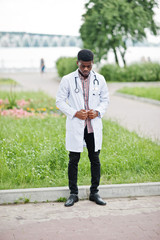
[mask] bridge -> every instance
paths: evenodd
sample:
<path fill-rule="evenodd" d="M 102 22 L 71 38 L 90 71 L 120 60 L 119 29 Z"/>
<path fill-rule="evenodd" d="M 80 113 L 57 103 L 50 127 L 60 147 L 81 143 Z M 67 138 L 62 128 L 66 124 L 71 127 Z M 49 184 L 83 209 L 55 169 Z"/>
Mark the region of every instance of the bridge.
<path fill-rule="evenodd" d="M 82 46 L 82 42 L 80 38 L 76 36 L 62 35 L 40 34 L 35 33 L 19 32 L 0 32 L 0 47 L 45 47 L 58 47 L 73 46 L 80 47 Z"/>

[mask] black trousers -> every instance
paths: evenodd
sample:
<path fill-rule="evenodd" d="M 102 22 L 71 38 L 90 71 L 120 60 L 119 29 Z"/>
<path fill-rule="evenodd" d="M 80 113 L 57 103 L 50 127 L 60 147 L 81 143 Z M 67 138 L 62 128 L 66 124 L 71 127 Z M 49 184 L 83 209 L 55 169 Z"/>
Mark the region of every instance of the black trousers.
<path fill-rule="evenodd" d="M 88 133 L 87 128 L 87 126 L 84 131 L 84 138 L 87 146 L 88 152 L 88 156 L 90 160 L 91 168 L 91 183 L 90 192 L 93 193 L 93 194 L 98 192 L 98 188 L 100 180 L 100 162 L 99 158 L 100 150 L 96 152 L 95 152 L 94 133 Z M 77 180 L 78 168 L 78 163 L 80 159 L 80 152 L 69 152 L 69 157 L 68 172 L 69 184 L 70 194 L 78 194 Z"/>

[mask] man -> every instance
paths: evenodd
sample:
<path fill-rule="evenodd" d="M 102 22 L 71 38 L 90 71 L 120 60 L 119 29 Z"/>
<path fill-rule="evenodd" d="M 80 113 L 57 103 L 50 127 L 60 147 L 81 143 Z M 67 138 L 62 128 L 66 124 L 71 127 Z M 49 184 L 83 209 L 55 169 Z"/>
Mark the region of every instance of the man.
<path fill-rule="evenodd" d="M 91 166 L 91 183 L 89 200 L 93 201 L 100 205 L 106 205 L 106 202 L 101 199 L 98 193 L 98 188 L 100 180 L 100 162 L 99 157 L 100 151 L 102 144 L 102 118 L 108 106 L 109 102 L 108 90 L 106 82 L 103 76 L 99 74 L 92 71 L 93 61 L 93 54 L 90 50 L 84 49 L 78 52 L 77 61 L 78 69 L 74 72 L 67 75 L 62 78 L 57 95 L 56 102 L 57 107 L 67 116 L 66 123 L 66 148 L 69 152 L 69 157 L 68 172 L 70 195 L 68 199 L 65 204 L 66 207 L 74 205 L 74 203 L 78 201 L 78 190 L 77 183 L 78 163 L 80 158 L 80 154 L 83 150 L 84 140 L 88 150 L 88 155 L 90 160 Z"/>

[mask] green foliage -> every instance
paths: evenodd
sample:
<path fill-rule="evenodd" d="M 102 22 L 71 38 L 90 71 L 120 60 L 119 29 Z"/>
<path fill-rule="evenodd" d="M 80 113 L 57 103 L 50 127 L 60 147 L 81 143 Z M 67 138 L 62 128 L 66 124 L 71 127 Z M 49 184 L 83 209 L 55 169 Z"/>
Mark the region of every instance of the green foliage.
<path fill-rule="evenodd" d="M 25 197 L 23 198 L 24 197 L 20 197 L 18 200 L 14 201 L 14 204 L 18 204 L 21 203 L 25 204 L 30 202 L 30 199 L 29 199 Z"/>
<path fill-rule="evenodd" d="M 127 67 L 126 70 L 126 79 L 129 79 L 126 81 L 133 81 L 137 82 L 142 81 L 160 81 L 160 64 L 158 63 L 144 63 L 142 64 L 133 64 Z"/>
<path fill-rule="evenodd" d="M 148 98 L 160 101 L 160 87 L 147 87 L 149 88 L 141 87 L 125 87 L 123 88 L 118 90 L 118 92 L 126 94 L 133 95 L 140 97 Z"/>
<path fill-rule="evenodd" d="M 25 197 L 24 200 L 24 202 L 25 204 L 30 202 L 30 199 Z"/>
<path fill-rule="evenodd" d="M 65 197 L 61 197 L 57 199 L 57 202 L 66 202 L 67 199 Z"/>
<path fill-rule="evenodd" d="M 151 81 L 160 81 L 160 64 L 158 63 L 143 63 L 139 64 L 133 64 L 124 68 L 122 68 L 116 65 L 105 65 L 100 69 L 100 73 L 104 76 L 107 81 L 113 81 L 128 82 Z"/>
<path fill-rule="evenodd" d="M 62 77 L 65 75 L 66 75 L 76 70 L 77 69 L 77 65 L 76 63 L 77 59 L 72 57 L 63 57 L 59 58 L 56 62 L 56 65 L 59 76 Z"/>
<path fill-rule="evenodd" d="M 125 0 L 89 0 L 86 4 L 86 12 L 83 16 L 83 20 L 84 22 L 81 27 L 80 30 L 81 37 L 83 41 L 84 47 L 92 50 L 95 54 L 96 60 L 100 61 L 101 59 L 105 57 L 111 48 L 114 52 L 116 64 L 120 64 L 117 55 L 117 51 L 119 51 L 125 66 L 126 65 L 125 58 L 127 47 L 127 40 L 131 40 L 133 42 L 138 41 L 142 41 L 146 36 L 145 30 L 148 29 L 156 36 L 158 27 L 153 19 L 154 13 L 153 8 L 158 5 L 156 0 L 147 1 L 149 0 L 139 0 L 135 1 Z"/>
<path fill-rule="evenodd" d="M 0 78 L 0 85 L 17 85 L 18 84 L 15 80 L 8 78 Z"/>
<path fill-rule="evenodd" d="M 109 65 L 104 65 L 100 70 L 99 72 L 105 77 L 106 81 L 123 81 L 124 70 L 125 72 L 124 68 L 120 68 L 120 67 L 116 65 L 108 64 Z"/>
<path fill-rule="evenodd" d="M 17 107 L 16 98 L 16 93 L 11 90 L 8 95 L 8 99 L 9 103 L 8 105 L 8 109 L 13 109 L 13 107 Z"/>

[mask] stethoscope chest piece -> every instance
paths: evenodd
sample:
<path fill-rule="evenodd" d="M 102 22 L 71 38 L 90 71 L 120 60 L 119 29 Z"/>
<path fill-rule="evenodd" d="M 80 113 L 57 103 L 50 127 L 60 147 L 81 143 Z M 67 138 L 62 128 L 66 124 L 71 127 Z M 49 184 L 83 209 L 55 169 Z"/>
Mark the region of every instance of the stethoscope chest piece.
<path fill-rule="evenodd" d="M 78 93 L 79 91 L 77 83 L 77 78 L 79 77 L 75 77 L 75 84 L 76 88 L 75 89 L 75 93 Z"/>
<path fill-rule="evenodd" d="M 78 87 L 77 89 L 76 87 L 75 92 L 78 93 L 79 91 Z"/>

